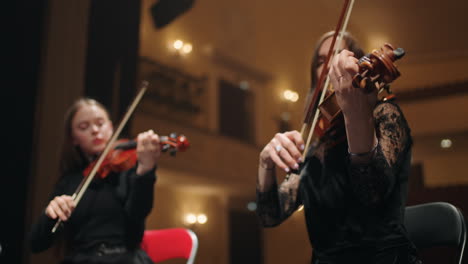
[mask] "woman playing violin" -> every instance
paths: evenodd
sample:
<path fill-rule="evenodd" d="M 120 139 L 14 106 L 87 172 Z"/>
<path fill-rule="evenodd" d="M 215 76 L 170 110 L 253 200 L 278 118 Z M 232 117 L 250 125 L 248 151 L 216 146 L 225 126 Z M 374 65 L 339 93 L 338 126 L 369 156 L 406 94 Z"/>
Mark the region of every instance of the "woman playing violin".
<path fill-rule="evenodd" d="M 263 225 L 269 227 L 279 225 L 303 204 L 310 242 L 313 247 L 312 263 L 330 263 L 334 264 L 349 263 L 419 263 L 413 244 L 409 240 L 403 224 L 403 215 L 407 194 L 407 183 L 410 167 L 412 141 L 408 125 L 398 105 L 393 101 L 378 101 L 376 92 L 367 94 L 352 86 L 351 82 L 353 77 L 358 71 L 357 59 L 363 54 L 350 34 L 345 34 L 342 49 L 331 61 L 329 73 L 330 80 L 336 94 L 337 103 L 342 111 L 344 122 L 343 126 L 330 129 L 310 148 L 304 161 L 301 154 L 304 148 L 304 140 L 298 131 L 292 131 L 276 134 L 260 153 L 259 161 L 257 191 L 258 214 Z M 322 64 L 331 44 L 332 33 L 327 33 L 319 40 L 312 64 L 312 89 L 315 89 L 316 80 L 323 69 Z M 277 185 L 276 168 L 288 172 L 300 170 L 298 174 L 291 174 L 281 183 Z"/>
<path fill-rule="evenodd" d="M 102 105 L 93 99 L 78 99 L 68 111 L 65 118 L 65 134 L 60 166 L 62 176 L 50 197 L 50 201 L 39 219 L 33 227 L 31 234 L 31 248 L 33 252 L 39 252 L 48 249 L 54 242 L 59 234 L 64 235 L 67 243 L 67 251 L 63 263 L 152 263 L 148 256 L 139 247 L 144 230 L 145 219 L 152 209 L 157 163 L 161 152 L 159 136 L 151 130 L 138 134 L 136 152 L 138 161 L 136 166 L 126 171 L 114 172 L 103 178 L 94 178 L 77 207 L 71 196 L 83 179 L 83 170 L 103 151 L 113 132 L 113 126 L 108 113 Z M 64 223 L 63 230 L 59 229 L 56 234 L 50 232 L 59 218 Z"/>

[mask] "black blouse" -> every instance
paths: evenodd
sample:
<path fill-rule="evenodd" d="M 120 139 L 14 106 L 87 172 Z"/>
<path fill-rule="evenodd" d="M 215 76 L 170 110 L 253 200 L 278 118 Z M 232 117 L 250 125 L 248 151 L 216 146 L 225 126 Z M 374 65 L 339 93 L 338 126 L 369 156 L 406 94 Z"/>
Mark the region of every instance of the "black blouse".
<path fill-rule="evenodd" d="M 278 225 L 296 211 L 300 205 L 304 205 L 305 218 L 310 241 L 314 249 L 314 263 L 365 263 L 416 263 L 414 247 L 408 239 L 403 223 L 404 210 L 407 196 L 407 184 L 410 167 L 412 142 L 408 125 L 399 107 L 394 103 L 387 101 L 378 104 L 374 110 L 374 118 L 378 144 L 368 164 L 350 162 L 346 142 L 332 146 L 330 140 L 323 140 L 316 146 L 310 150 L 299 176 L 292 173 L 285 181 L 265 192 L 257 191 L 258 214 L 263 225 L 268 227 Z"/>
<path fill-rule="evenodd" d="M 56 239 L 56 236 L 63 232 L 68 247 L 66 260 L 72 261 L 79 258 L 84 263 L 91 260 L 85 260 L 82 254 L 92 257 L 94 248 L 98 245 L 103 243 L 107 245 L 124 247 L 129 252 L 138 250 L 145 227 L 145 219 L 153 207 L 154 184 L 156 180 L 155 169 L 141 175 L 136 174 L 135 167 L 125 172 L 109 174 L 105 179 L 95 178 L 92 182 L 69 219 L 65 222 L 63 230 L 59 229 L 54 235 L 50 232 L 57 220 L 51 219 L 43 213 L 33 227 L 30 235 L 31 249 L 34 253 L 48 249 Z M 64 194 L 69 195 L 73 194 L 83 178 L 81 171 L 65 174 L 59 181 L 50 198 Z"/>

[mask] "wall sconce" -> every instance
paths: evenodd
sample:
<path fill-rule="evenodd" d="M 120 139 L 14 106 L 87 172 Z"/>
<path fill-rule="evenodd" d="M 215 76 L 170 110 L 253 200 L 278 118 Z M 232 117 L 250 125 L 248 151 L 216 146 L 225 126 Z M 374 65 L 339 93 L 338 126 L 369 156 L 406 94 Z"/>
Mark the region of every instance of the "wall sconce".
<path fill-rule="evenodd" d="M 173 42 L 172 47 L 177 54 L 180 55 L 187 55 L 191 53 L 193 49 L 193 47 L 191 43 L 185 42 L 179 39 Z"/>
<path fill-rule="evenodd" d="M 451 146 L 452 148 L 452 141 L 450 139 L 446 138 L 447 139 L 442 139 L 440 143 L 441 148 L 446 149 L 450 148 Z"/>
<path fill-rule="evenodd" d="M 300 205 L 297 210 L 299 212 L 303 210 L 304 209 L 304 205 Z"/>
<path fill-rule="evenodd" d="M 295 102 L 299 99 L 299 96 L 297 92 L 290 90 L 285 90 L 283 93 L 283 98 L 288 101 Z"/>
<path fill-rule="evenodd" d="M 206 215 L 202 213 L 200 214 L 189 213 L 185 215 L 184 220 L 185 224 L 190 226 L 201 225 L 205 224 L 206 223 L 208 219 Z"/>

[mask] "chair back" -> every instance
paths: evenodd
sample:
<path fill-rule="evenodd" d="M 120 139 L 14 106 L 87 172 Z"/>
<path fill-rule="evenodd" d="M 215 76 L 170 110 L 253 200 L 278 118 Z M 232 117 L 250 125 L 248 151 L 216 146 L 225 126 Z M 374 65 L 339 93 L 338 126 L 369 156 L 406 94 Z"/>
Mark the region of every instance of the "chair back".
<path fill-rule="evenodd" d="M 150 230 L 145 230 L 141 246 L 142 249 L 148 254 L 152 261 L 156 263 L 170 259 L 180 258 L 187 259 L 187 264 L 193 264 L 198 247 L 198 239 L 195 233 L 189 229 L 181 228 L 172 228 L 168 229 Z"/>
<path fill-rule="evenodd" d="M 444 202 L 434 202 L 406 207 L 404 223 L 408 233 L 409 237 L 418 249 L 423 249 L 438 246 L 445 246 L 456 247 L 458 250 L 458 259 L 460 264 L 462 263 L 463 254 L 466 242 L 466 224 L 463 215 L 459 209 L 451 204 Z"/>

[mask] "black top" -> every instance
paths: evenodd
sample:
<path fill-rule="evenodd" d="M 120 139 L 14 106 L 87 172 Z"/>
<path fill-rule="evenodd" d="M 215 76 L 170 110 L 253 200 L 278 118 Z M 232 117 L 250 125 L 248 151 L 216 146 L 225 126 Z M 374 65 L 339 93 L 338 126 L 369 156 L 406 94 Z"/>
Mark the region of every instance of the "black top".
<path fill-rule="evenodd" d="M 324 260 L 328 263 L 388 263 L 416 263 L 414 247 L 408 239 L 403 223 L 404 211 L 407 194 L 407 185 L 410 168 L 412 142 L 408 125 L 399 107 L 392 102 L 386 101 L 378 104 L 374 110 L 374 118 L 378 144 L 369 163 L 357 164 L 349 162 L 348 146 L 346 142 L 332 146 L 332 140 L 323 140 L 311 150 L 299 175 L 292 175 L 278 186 L 274 186 L 270 191 L 262 192 L 257 191 L 258 214 L 264 226 L 274 226 L 279 224 L 291 215 L 302 203 L 304 206 L 305 218 L 310 241 L 314 249 L 314 264 Z"/>
<path fill-rule="evenodd" d="M 139 247 L 145 227 L 145 218 L 150 212 L 153 205 L 154 185 L 156 178 L 154 169 L 142 175 L 136 175 L 136 170 L 133 168 L 127 171 L 119 173 L 112 173 L 103 179 L 96 177 L 89 186 L 68 221 L 53 235 L 51 231 L 57 220 L 51 219 L 43 213 L 33 227 L 31 234 L 31 248 L 33 252 L 39 252 L 48 249 L 53 243 L 59 233 L 64 232 L 65 238 L 68 245 L 65 263 L 78 263 L 77 259 L 85 263 L 96 255 L 98 246 L 104 244 L 110 248 L 110 252 L 122 250 L 127 253 L 121 255 L 129 258 L 127 252 L 135 252 Z M 60 180 L 51 196 L 50 200 L 59 195 L 72 195 L 83 179 L 82 171 L 65 174 Z M 115 261 L 116 254 L 111 254 Z"/>

